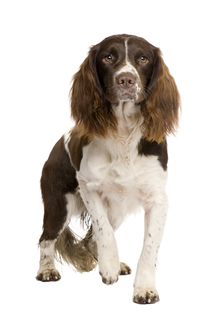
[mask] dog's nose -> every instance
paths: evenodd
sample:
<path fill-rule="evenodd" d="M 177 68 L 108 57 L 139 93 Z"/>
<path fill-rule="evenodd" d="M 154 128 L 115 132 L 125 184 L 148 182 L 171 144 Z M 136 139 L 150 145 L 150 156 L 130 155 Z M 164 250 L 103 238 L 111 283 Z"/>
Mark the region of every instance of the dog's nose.
<path fill-rule="evenodd" d="M 116 81 L 119 85 L 120 87 L 124 89 L 128 89 L 132 87 L 135 83 L 136 79 L 134 75 L 130 73 L 124 73 L 122 74 L 117 76 Z"/>

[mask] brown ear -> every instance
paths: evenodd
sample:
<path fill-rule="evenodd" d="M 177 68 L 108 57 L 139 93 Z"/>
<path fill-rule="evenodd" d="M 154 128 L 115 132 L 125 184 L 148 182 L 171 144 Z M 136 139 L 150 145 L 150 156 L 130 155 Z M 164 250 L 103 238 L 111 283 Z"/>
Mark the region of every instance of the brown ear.
<path fill-rule="evenodd" d="M 160 50 L 156 48 L 156 57 L 154 65 L 153 72 L 150 83 L 148 88 L 149 96 L 146 102 L 142 106 L 142 112 L 144 119 L 142 127 L 143 136 L 147 138 L 147 140 L 152 141 L 156 141 L 159 143 L 165 139 L 168 134 L 174 134 L 177 126 L 178 126 L 179 114 L 180 102 L 180 98 L 178 90 L 175 82 L 172 76 L 170 75 L 169 70 L 162 59 Z"/>
<path fill-rule="evenodd" d="M 109 129 L 114 130 L 116 127 L 116 120 L 111 110 L 109 102 L 105 99 L 104 94 L 99 81 L 97 72 L 96 67 L 96 57 L 98 50 L 98 46 L 94 46 L 90 51 L 88 56 L 82 64 L 79 71 L 74 75 L 72 87 L 70 91 L 71 105 L 71 115 L 79 126 L 80 132 L 81 135 L 85 135 L 92 137 L 96 135 L 101 137 L 105 137 L 108 135 Z"/>

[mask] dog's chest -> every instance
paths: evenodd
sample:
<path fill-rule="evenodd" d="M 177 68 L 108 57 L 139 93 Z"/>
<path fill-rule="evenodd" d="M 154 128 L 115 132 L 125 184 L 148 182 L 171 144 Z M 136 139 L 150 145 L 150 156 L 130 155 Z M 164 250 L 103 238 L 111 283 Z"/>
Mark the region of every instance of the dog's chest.
<path fill-rule="evenodd" d="M 78 176 L 79 180 L 85 181 L 87 187 L 99 193 L 104 197 L 110 199 L 131 204 L 139 201 L 137 200 L 144 197 L 148 198 L 154 187 L 155 182 L 162 173 L 162 169 L 157 156 L 143 156 L 138 154 L 138 141 L 129 140 L 119 141 L 116 143 L 108 143 L 108 141 L 103 141 L 99 139 L 95 139 L 87 146 L 83 150 L 83 155 Z"/>
<path fill-rule="evenodd" d="M 136 163 L 138 155 L 137 148 L 131 146 L 129 142 L 121 140 L 116 143 L 110 143 L 96 138 L 87 146 L 83 150 L 83 157 L 80 168 L 80 173 L 85 179 L 87 183 L 90 182 L 106 186 L 107 185 L 116 185 L 120 184 L 123 185 L 134 180 L 135 172 L 137 170 Z"/>

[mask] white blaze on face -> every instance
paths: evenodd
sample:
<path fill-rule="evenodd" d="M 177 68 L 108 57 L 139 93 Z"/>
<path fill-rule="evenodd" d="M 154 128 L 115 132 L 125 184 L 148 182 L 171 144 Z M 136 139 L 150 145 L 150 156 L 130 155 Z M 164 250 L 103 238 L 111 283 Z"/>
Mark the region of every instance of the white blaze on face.
<path fill-rule="evenodd" d="M 119 74 L 126 73 L 132 73 L 136 78 L 136 84 L 135 82 L 136 90 L 136 94 L 137 98 L 141 91 L 140 83 L 141 83 L 140 77 L 138 72 L 137 70 L 131 63 L 128 56 L 128 39 L 126 39 L 125 42 L 125 64 L 120 70 L 115 73 L 115 79 Z"/>
<path fill-rule="evenodd" d="M 137 71 L 134 67 L 130 62 L 128 56 L 128 39 L 126 39 L 125 42 L 125 59 L 126 63 L 124 67 L 121 70 L 121 72 L 130 72 L 132 73 L 139 78 L 139 75 Z"/>

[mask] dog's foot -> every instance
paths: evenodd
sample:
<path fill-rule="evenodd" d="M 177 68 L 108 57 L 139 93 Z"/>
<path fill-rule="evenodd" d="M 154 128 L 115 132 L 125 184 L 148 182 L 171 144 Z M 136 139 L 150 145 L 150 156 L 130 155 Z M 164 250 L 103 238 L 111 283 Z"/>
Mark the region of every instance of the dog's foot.
<path fill-rule="evenodd" d="M 156 290 L 155 289 L 147 288 L 142 288 L 138 287 L 134 289 L 133 303 L 134 302 L 140 304 L 153 304 L 159 301 L 159 296 Z"/>
<path fill-rule="evenodd" d="M 132 273 L 130 272 L 132 272 L 130 267 L 126 264 L 122 262 L 120 262 L 120 271 L 119 275 L 127 275 Z"/>
<path fill-rule="evenodd" d="M 115 259 L 110 263 L 100 264 L 99 265 L 99 272 L 102 278 L 102 282 L 108 285 L 112 284 L 118 281 L 118 277 L 120 269 L 120 264 L 119 260 Z"/>
<path fill-rule="evenodd" d="M 118 273 L 113 275 L 109 275 L 109 273 L 107 272 L 105 273 L 99 272 L 102 278 L 102 282 L 108 285 L 112 284 L 118 281 Z"/>
<path fill-rule="evenodd" d="M 54 268 L 48 268 L 50 269 L 46 269 L 39 272 L 38 273 L 36 277 L 37 280 L 45 282 L 56 281 L 60 280 L 61 278 L 61 277 L 58 271 Z"/>

